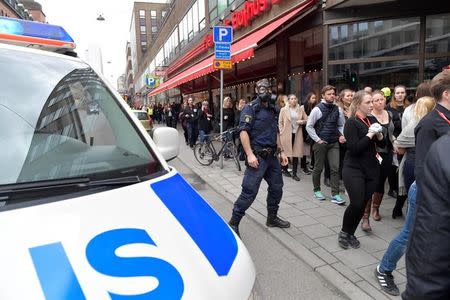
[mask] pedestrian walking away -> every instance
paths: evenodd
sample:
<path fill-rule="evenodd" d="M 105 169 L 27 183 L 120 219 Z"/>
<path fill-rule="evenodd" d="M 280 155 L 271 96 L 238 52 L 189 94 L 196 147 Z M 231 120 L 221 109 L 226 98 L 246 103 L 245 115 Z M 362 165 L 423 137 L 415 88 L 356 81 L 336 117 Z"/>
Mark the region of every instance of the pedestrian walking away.
<path fill-rule="evenodd" d="M 343 112 L 335 103 L 335 87 L 328 85 L 322 88 L 322 101 L 312 110 L 307 123 L 307 132 L 314 141 L 313 149 L 315 160 L 313 175 L 314 197 L 321 201 L 326 199 L 321 191 L 320 180 L 326 156 L 330 165 L 331 188 L 332 196 L 331 201 L 339 205 L 343 205 L 346 201 L 340 196 L 339 185 L 339 143 L 345 143 L 345 139 L 343 131 L 345 120 Z"/>
<path fill-rule="evenodd" d="M 357 227 L 363 215 L 367 202 L 371 199 L 376 187 L 379 175 L 379 165 L 381 162 L 381 157 L 376 151 L 377 146 L 384 147 L 384 141 L 382 131 L 382 126 L 378 123 L 374 117 L 369 116 L 373 108 L 372 97 L 368 92 L 360 91 L 355 94 L 351 107 L 351 116 L 345 125 L 344 132 L 347 142 L 347 152 L 344 160 L 343 175 L 344 183 L 350 199 L 350 204 L 345 211 L 343 219 L 343 223 L 341 231 L 338 236 L 338 240 L 339 246 L 345 249 L 349 247 L 358 248 L 360 243 L 354 235 Z"/>
<path fill-rule="evenodd" d="M 267 218 L 266 225 L 269 227 L 275 227 L 286 228 L 290 227 L 290 223 L 279 218 L 277 214 L 283 191 L 283 180 L 281 172 L 280 159 L 282 165 L 287 165 L 288 159 L 283 150 L 280 141 L 278 130 L 277 114 L 275 108 L 275 95 L 271 94 L 271 88 L 268 80 L 264 79 L 257 82 L 256 89 L 257 97 L 249 104 L 245 106 L 241 113 L 240 124 L 240 137 L 246 156 L 246 168 L 242 184 L 242 190 L 240 195 L 234 204 L 231 218 L 229 222 L 230 227 L 240 236 L 239 229 L 239 224 L 246 211 L 251 205 L 256 197 L 263 178 L 268 184 L 267 205 Z"/>

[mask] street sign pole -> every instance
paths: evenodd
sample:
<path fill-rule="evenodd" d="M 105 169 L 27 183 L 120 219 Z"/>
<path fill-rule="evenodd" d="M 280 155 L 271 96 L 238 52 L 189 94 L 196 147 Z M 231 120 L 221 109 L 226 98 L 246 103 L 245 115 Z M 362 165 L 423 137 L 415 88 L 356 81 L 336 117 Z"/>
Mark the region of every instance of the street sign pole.
<path fill-rule="evenodd" d="M 231 52 L 231 46 L 233 39 L 233 30 L 231 26 L 215 26 L 213 30 L 213 38 L 215 46 L 215 59 L 213 63 L 214 68 L 220 69 L 220 134 L 222 137 L 223 131 L 223 93 L 223 88 L 224 82 L 223 69 L 232 69 Z M 223 169 L 223 155 L 220 155 L 220 168 Z M 224 141 L 221 141 L 222 147 L 224 146 Z"/>
<path fill-rule="evenodd" d="M 222 136 L 223 132 L 223 69 L 220 69 L 220 116 L 221 120 L 220 125 L 220 133 Z M 223 169 L 223 155 L 221 155 L 220 158 L 220 168 Z M 222 142 L 222 147 L 223 145 L 223 140 Z"/>

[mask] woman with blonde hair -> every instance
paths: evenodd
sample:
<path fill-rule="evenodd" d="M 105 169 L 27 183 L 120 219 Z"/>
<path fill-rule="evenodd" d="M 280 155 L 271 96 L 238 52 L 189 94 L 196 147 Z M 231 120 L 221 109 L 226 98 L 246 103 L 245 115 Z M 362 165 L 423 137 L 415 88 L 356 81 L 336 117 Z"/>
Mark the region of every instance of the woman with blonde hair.
<path fill-rule="evenodd" d="M 436 103 L 432 97 L 426 96 L 417 100 L 415 104 L 413 118 L 403 130 L 394 143 L 394 147 L 397 153 L 404 156 L 399 167 L 399 194 L 407 194 L 409 189 L 415 178 L 414 174 L 415 164 L 415 136 L 414 131 L 419 121 L 435 107 Z M 402 210 L 402 207 L 397 209 Z"/>
<path fill-rule="evenodd" d="M 417 190 L 414 178 L 415 154 L 415 138 L 414 131 L 416 126 L 423 117 L 433 110 L 436 105 L 435 101 L 432 97 L 426 96 L 417 100 L 414 109 L 414 119 L 404 128 L 394 144 L 399 153 L 406 153 L 403 161 L 399 168 L 403 175 L 400 180 L 404 179 L 404 184 L 405 188 L 409 187 L 408 196 L 408 210 L 404 224 L 400 232 L 390 243 L 380 263 L 375 270 L 375 275 L 382 289 L 388 294 L 396 296 L 400 294 L 399 290 L 394 281 L 392 273 L 396 268 L 398 262 L 404 254 L 406 249 L 413 220 L 415 215 L 416 203 L 416 196 Z"/>
<path fill-rule="evenodd" d="M 386 99 L 383 92 L 379 90 L 375 90 L 372 94 L 373 105 L 372 116 L 375 117 L 378 122 L 383 128 L 383 134 L 385 141 L 384 147 L 379 147 L 376 149 L 382 160 L 382 161 L 379 167 L 380 171 L 377 186 L 371 200 L 369 200 L 366 206 L 363 217 L 361 227 L 363 231 L 370 232 L 372 229 L 370 225 L 369 219 L 371 212 L 374 220 L 378 221 L 382 219 L 379 213 L 379 207 L 381 204 L 384 194 L 386 180 L 390 173 L 393 159 L 393 147 L 392 143 L 394 139 L 393 133 L 394 131 L 394 125 L 392 119 L 391 113 L 385 109 L 386 103 Z"/>
<path fill-rule="evenodd" d="M 349 109 L 353 99 L 354 92 L 350 89 L 345 89 L 340 92 L 337 102 L 336 102 L 338 106 L 342 109 L 347 120 L 350 116 L 350 111 Z"/>
<path fill-rule="evenodd" d="M 339 246 L 345 249 L 349 247 L 354 248 L 359 248 L 360 243 L 354 234 L 358 225 L 360 222 L 367 203 L 371 198 L 375 190 L 379 176 L 379 156 L 376 151 L 376 147 L 382 147 L 384 143 L 382 131 L 382 127 L 374 117 L 370 116 L 373 107 L 371 94 L 364 91 L 358 91 L 355 95 L 352 103 L 350 107 L 350 112 L 351 116 L 347 121 L 344 128 L 344 135 L 346 139 L 347 146 L 347 150 L 344 161 L 343 172 L 343 180 L 350 199 L 350 204 L 345 211 L 343 219 L 342 229 L 338 236 L 338 242 Z"/>
<path fill-rule="evenodd" d="M 276 102 L 276 105 L 277 109 L 281 110 L 283 107 L 287 106 L 288 102 L 288 97 L 286 95 L 282 94 L 278 95 Z"/>
<path fill-rule="evenodd" d="M 303 135 L 302 127 L 307 123 L 307 116 L 304 110 L 304 108 L 299 106 L 297 97 L 292 94 L 288 96 L 288 105 L 281 108 L 279 118 L 279 123 L 280 141 L 285 154 L 287 157 L 292 158 L 292 163 L 293 167 L 292 176 L 287 170 L 287 165 L 282 172 L 287 176 L 290 177 L 297 181 L 301 181 L 297 174 L 299 157 L 302 157 L 304 152 Z"/>

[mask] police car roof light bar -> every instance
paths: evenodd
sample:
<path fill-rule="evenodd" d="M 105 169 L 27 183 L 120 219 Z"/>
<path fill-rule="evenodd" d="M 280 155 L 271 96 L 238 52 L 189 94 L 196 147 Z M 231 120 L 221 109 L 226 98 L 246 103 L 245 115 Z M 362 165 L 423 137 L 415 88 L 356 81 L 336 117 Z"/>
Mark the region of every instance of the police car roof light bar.
<path fill-rule="evenodd" d="M 4 17 L 0 17 L 0 41 L 10 42 L 15 43 L 37 45 L 75 49 L 75 45 L 74 41 L 66 31 L 60 26 L 53 25 L 37 22 L 23 20 Z"/>

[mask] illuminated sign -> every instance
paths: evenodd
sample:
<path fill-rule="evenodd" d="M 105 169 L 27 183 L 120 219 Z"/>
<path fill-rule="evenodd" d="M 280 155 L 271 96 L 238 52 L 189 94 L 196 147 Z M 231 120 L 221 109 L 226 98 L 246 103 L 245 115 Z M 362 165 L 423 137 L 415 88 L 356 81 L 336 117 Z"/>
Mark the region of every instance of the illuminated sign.
<path fill-rule="evenodd" d="M 223 21 L 223 25 L 232 26 L 234 30 L 238 30 L 242 27 L 246 27 L 250 26 L 253 19 L 254 19 L 263 13 L 270 10 L 273 4 L 279 4 L 282 0 L 255 0 L 251 1 L 247 1 L 242 9 L 232 14 L 231 19 L 227 19 Z"/>

